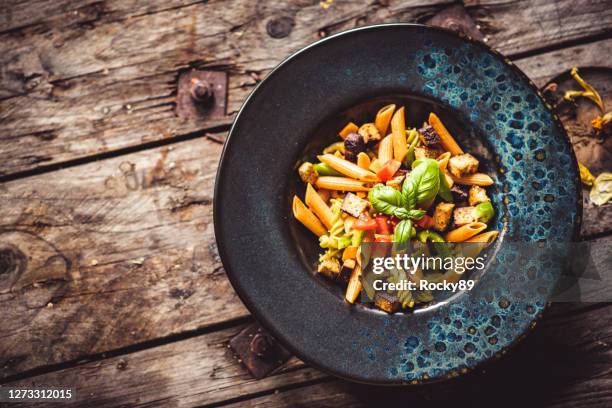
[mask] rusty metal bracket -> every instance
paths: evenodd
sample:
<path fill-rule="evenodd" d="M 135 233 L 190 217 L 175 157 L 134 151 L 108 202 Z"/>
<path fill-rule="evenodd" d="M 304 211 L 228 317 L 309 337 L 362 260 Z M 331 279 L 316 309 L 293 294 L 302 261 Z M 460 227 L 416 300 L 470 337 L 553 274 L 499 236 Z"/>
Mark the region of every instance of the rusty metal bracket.
<path fill-rule="evenodd" d="M 222 71 L 204 71 L 195 69 L 181 74 L 179 78 L 176 101 L 176 113 L 180 118 L 195 119 L 215 119 L 222 118 L 226 115 L 227 93 L 227 86 L 228 82 L 227 73 Z"/>
<path fill-rule="evenodd" d="M 435 15 L 426 22 L 426 24 L 446 28 L 463 34 L 480 41 L 486 41 L 484 36 L 477 25 L 462 5 L 457 4 L 450 7 L 446 8 Z"/>
<path fill-rule="evenodd" d="M 253 377 L 260 379 L 265 377 L 274 370 L 286 362 L 292 355 L 257 323 L 252 323 L 229 341 L 229 345 L 231 348 Z"/>

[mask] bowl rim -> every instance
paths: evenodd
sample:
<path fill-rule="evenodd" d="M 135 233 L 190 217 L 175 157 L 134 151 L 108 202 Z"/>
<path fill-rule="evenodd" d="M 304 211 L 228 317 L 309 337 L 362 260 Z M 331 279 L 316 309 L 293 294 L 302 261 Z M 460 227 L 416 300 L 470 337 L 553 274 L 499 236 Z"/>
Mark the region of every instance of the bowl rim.
<path fill-rule="evenodd" d="M 271 80 L 275 74 L 294 59 L 306 52 L 325 43 L 345 36 L 349 36 L 359 32 L 397 27 L 409 27 L 441 32 L 481 48 L 499 58 L 505 66 L 516 73 L 527 83 L 550 113 L 554 124 L 559 130 L 566 143 L 571 147 L 571 163 L 577 170 L 578 162 L 569 135 L 558 116 L 544 98 L 540 90 L 530 78 L 516 65 L 508 58 L 487 44 L 461 32 L 457 32 L 447 28 L 416 23 L 397 22 L 368 25 L 339 32 L 308 44 L 286 57 L 271 70 L 254 88 L 242 103 L 233 121 L 223 146 L 219 160 L 216 174 L 213 201 L 213 219 L 215 239 L 219 255 L 224 268 L 228 265 L 225 241 L 221 239 L 221 224 L 224 220 L 220 218 L 218 209 L 220 205 L 219 190 L 220 186 L 219 182 L 226 158 L 226 152 L 241 116 L 253 97 L 266 82 Z M 452 378 L 440 377 L 408 382 L 404 381 L 366 381 L 349 376 L 327 367 L 323 367 L 313 359 L 297 350 L 275 327 L 271 320 L 258 312 L 248 299 L 243 288 L 231 271 L 226 268 L 226 275 L 236 293 L 254 319 L 262 325 L 284 347 L 307 364 L 327 374 L 353 382 L 371 385 L 397 387 L 407 386 L 424 385 L 456 379 L 481 368 L 495 359 L 496 355 L 485 358 L 469 369 Z M 579 177 L 576 172 L 574 179 L 576 190 L 576 215 L 572 233 L 568 239 L 575 240 L 579 238 L 583 212 L 582 190 Z M 530 333 L 548 309 L 551 302 L 547 302 L 542 313 L 534 316 L 529 326 L 522 334 L 517 336 L 498 353 L 505 353 L 512 349 Z"/>

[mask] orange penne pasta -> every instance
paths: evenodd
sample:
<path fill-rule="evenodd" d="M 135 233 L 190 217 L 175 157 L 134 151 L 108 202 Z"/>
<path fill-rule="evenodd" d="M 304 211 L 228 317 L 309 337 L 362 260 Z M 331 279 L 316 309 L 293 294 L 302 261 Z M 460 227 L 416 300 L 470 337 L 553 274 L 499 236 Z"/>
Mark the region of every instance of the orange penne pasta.
<path fill-rule="evenodd" d="M 307 184 L 305 199 L 305 203 L 309 208 L 321 221 L 328 230 L 332 227 L 334 220 L 334 214 L 310 183 Z"/>
<path fill-rule="evenodd" d="M 357 133 L 358 129 L 359 129 L 357 125 L 352 122 L 350 122 L 339 132 L 339 136 L 343 139 L 344 139 L 351 133 Z"/>
<path fill-rule="evenodd" d="M 444 172 L 444 176 L 448 186 L 450 187 L 448 188 L 452 188 L 454 184 L 454 181 L 452 177 L 450 176 L 449 172 L 445 170 Z"/>
<path fill-rule="evenodd" d="M 360 278 L 361 274 L 361 266 L 358 262 L 351 274 L 346 291 L 345 298 L 350 304 L 354 303 L 362 290 L 362 286 Z"/>
<path fill-rule="evenodd" d="M 393 158 L 397 161 L 401 163 L 405 157 L 408 152 L 407 141 L 406 136 L 404 107 L 402 107 L 396 111 L 391 121 L 392 138 L 393 146 Z"/>
<path fill-rule="evenodd" d="M 362 168 L 368 170 L 370 166 L 371 162 L 370 157 L 364 152 L 360 152 L 357 157 L 357 165 Z"/>
<path fill-rule="evenodd" d="M 342 260 L 344 261 L 348 259 L 356 259 L 358 247 L 354 246 L 349 246 L 344 249 L 342 256 Z"/>
<path fill-rule="evenodd" d="M 428 122 L 440 136 L 442 146 L 453 155 L 463 154 L 463 151 L 435 113 L 430 113 Z"/>
<path fill-rule="evenodd" d="M 487 228 L 487 224 L 480 222 L 473 222 L 455 229 L 447 233 L 445 238 L 447 242 L 463 242 L 473 237 L 482 231 Z"/>
<path fill-rule="evenodd" d="M 439 166 L 442 171 L 445 171 L 447 167 L 451 154 L 450 152 L 446 152 L 438 156 L 436 160 L 438 161 Z"/>
<path fill-rule="evenodd" d="M 304 203 L 300 200 L 298 196 L 294 196 L 292 209 L 294 217 L 299 221 L 307 228 L 316 235 L 320 236 L 324 235 L 327 231 L 323 225 L 315 215 L 313 212 L 308 209 Z"/>
<path fill-rule="evenodd" d="M 488 186 L 493 184 L 494 182 L 492 178 L 486 174 L 482 173 L 476 173 L 472 174 L 465 175 L 459 178 L 452 175 L 450 175 L 453 181 L 459 184 L 468 185 Z"/>
<path fill-rule="evenodd" d="M 395 104 L 387 105 L 380 109 L 376 115 L 375 122 L 375 126 L 378 130 L 381 135 L 386 135 L 392 116 L 395 110 L 396 106 Z"/>
<path fill-rule="evenodd" d="M 493 242 L 497 237 L 499 233 L 498 231 L 489 231 L 482 233 L 471 238 L 465 241 L 466 242 L 477 243 L 485 243 L 489 244 Z"/>
<path fill-rule="evenodd" d="M 394 158 L 393 153 L 393 148 L 392 135 L 388 135 L 383 138 L 379 144 L 378 153 L 378 160 L 384 163 Z"/>
<path fill-rule="evenodd" d="M 316 184 L 317 188 L 330 190 L 343 191 L 358 192 L 362 191 L 367 192 L 371 188 L 364 186 L 364 182 L 345 177 L 327 176 L 322 176 L 317 179 Z"/>
<path fill-rule="evenodd" d="M 342 158 L 329 154 L 325 154 L 317 157 L 320 161 L 328 165 L 337 171 L 351 178 L 367 182 L 374 182 L 378 181 L 378 177 L 370 171 L 362 168 L 351 162 Z"/>

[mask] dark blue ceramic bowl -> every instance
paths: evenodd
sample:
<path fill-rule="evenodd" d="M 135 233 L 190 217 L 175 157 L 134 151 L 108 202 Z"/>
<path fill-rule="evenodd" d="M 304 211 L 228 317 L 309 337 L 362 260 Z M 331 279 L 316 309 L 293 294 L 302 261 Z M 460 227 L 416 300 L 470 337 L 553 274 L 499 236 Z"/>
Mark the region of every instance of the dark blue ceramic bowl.
<path fill-rule="evenodd" d="M 230 280 L 249 310 L 286 346 L 305 361 L 325 371 L 351 380 L 380 384 L 407 384 L 453 377 L 503 353 L 533 325 L 548 302 L 558 272 L 556 266 L 522 258 L 519 268 L 508 268 L 503 261 L 517 256 L 500 247 L 504 242 L 570 241 L 575 237 L 581 213 L 577 165 L 571 146 L 559 120 L 546 106 L 533 83 L 508 60 L 481 43 L 457 35 L 446 30 L 410 24 L 393 24 L 362 28 L 338 34 L 311 45 L 288 58 L 262 82 L 244 104 L 226 142 L 217 177 L 214 207 L 215 228 L 220 255 Z M 412 313 L 388 315 L 359 304 L 351 306 L 343 301 L 342 290 L 312 274 L 318 251 L 317 242 L 291 215 L 291 197 L 296 191 L 303 197 L 303 188 L 295 177 L 298 160 L 315 152 L 331 140 L 348 120 L 362 123 L 388 102 L 405 104 L 408 125 L 419 126 L 430 111 L 436 111 L 467 151 L 477 152 L 485 171 L 496 179 L 490 195 L 498 211 L 497 228 L 502 231 L 494 249 L 498 262 L 491 263 L 474 290 L 456 295 L 448 301 Z"/>

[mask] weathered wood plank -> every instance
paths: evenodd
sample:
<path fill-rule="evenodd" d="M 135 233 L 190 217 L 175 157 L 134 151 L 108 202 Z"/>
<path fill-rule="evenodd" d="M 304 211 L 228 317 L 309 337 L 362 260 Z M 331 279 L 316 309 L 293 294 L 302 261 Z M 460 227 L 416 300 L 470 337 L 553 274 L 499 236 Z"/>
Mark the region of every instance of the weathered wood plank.
<path fill-rule="evenodd" d="M 582 401 L 585 406 L 602 406 L 612 398 L 612 393 L 605 391 L 612 380 L 612 333 L 609 328 L 612 323 L 611 305 L 586 313 L 574 313 L 546 320 L 506 357 L 490 365 L 482 372 L 474 373 L 457 381 L 419 389 L 396 389 L 357 385 L 330 378 L 294 359 L 277 374 L 262 380 L 253 380 L 233 358 L 226 347 L 229 339 L 239 328 L 223 330 L 147 350 L 82 365 L 17 382 L 11 385 L 30 386 L 76 386 L 79 399 L 69 406 L 162 406 L 167 407 L 213 405 L 229 400 L 240 399 L 235 406 L 291 406 L 297 404 L 309 406 L 386 406 L 400 400 L 406 403 L 426 400 L 436 406 L 446 403 L 457 405 L 457 401 L 472 402 L 472 406 L 484 406 L 502 395 L 513 399 L 515 406 L 566 406 Z M 283 390 L 299 386 L 294 390 Z"/>
<path fill-rule="evenodd" d="M 568 407 L 609 407 L 612 402 L 612 334 L 607 326 L 611 323 L 609 306 L 598 311 L 580 315 L 554 323 L 545 323 L 499 362 L 491 364 L 482 371 L 453 381 L 415 389 L 398 389 L 358 385 L 339 380 L 334 380 L 266 395 L 231 405 L 238 407 L 282 407 L 298 404 L 305 406 L 352 407 L 395 406 L 399 400 L 403 406 L 427 405 L 432 406 L 506 406 Z"/>
<path fill-rule="evenodd" d="M 73 384 L 77 389 L 77 399 L 65 406 L 94 406 L 98 407 L 139 406 L 187 407 L 214 404 L 237 397 L 264 392 L 271 392 L 280 387 L 327 377 L 318 371 L 305 366 L 300 360 L 293 358 L 273 375 L 261 380 L 253 379 L 243 366 L 235 360 L 227 345 L 232 336 L 236 335 L 244 326 L 239 326 L 127 355 L 84 364 L 68 369 L 18 382 L 19 385 L 39 386 L 55 384 Z"/>
<path fill-rule="evenodd" d="M 154 3 L 148 7 L 143 1 L 93 3 L 77 13 L 77 21 L 67 26 L 59 7 L 50 13 L 50 21 L 16 19 L 27 26 L 0 35 L 0 98 L 9 98 L 0 101 L 0 136 L 11 143 L 3 143 L 0 152 L 9 159 L 0 163 L 0 174 L 9 174 L 136 145 L 230 123 L 233 114 L 258 80 L 288 54 L 326 34 L 365 24 L 394 21 L 421 21 L 450 2 L 443 0 L 431 2 L 424 6 L 418 1 L 377 2 L 373 5 L 359 2 L 336 1 L 326 10 L 317 2 L 255 2 L 236 0 L 222 3 L 215 1 L 187 5 Z M 565 0 L 558 3 L 559 14 L 552 13 L 550 2 L 494 2 L 483 5 L 469 3 L 469 12 L 477 17 L 488 37 L 490 44 L 506 53 L 522 52 L 572 39 L 606 32 L 612 11 L 601 2 L 587 2 L 572 12 L 563 14 L 576 3 Z M 193 66 L 205 66 L 230 72 L 230 87 L 227 117 L 205 122 L 184 122 L 173 115 L 174 91 L 178 71 Z M 293 18 L 294 26 L 286 38 L 271 38 L 267 33 L 267 24 L 279 17 Z M 603 61 L 605 52 L 590 52 L 587 57 Z M 522 20 L 518 21 L 514 10 L 520 6 Z M 67 9 L 74 3 L 65 1 Z"/>
<path fill-rule="evenodd" d="M 213 232 L 212 203 L 214 179 L 222 144 L 206 139 L 199 140 L 129 155 L 0 185 L 0 200 L 3 204 L 0 220 L 0 309 L 4 312 L 0 324 L 0 378 L 39 366 L 75 359 L 85 355 L 109 350 L 214 324 L 247 314 L 226 278 L 216 250 Z"/>

